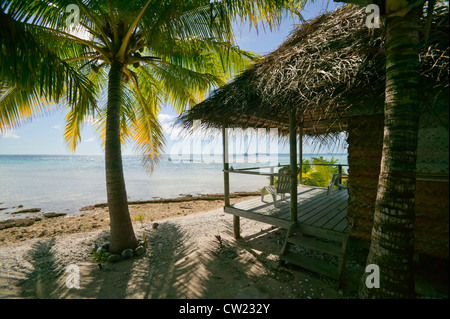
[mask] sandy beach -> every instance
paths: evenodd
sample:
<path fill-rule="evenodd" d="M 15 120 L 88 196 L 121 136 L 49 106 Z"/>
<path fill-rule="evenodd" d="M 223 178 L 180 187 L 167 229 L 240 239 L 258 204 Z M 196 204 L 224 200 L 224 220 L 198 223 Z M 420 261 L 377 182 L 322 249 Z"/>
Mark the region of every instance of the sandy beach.
<path fill-rule="evenodd" d="M 277 255 L 286 232 L 258 222 L 247 220 L 241 220 L 243 240 L 235 241 L 232 236 L 232 216 L 224 213 L 222 200 L 193 200 L 187 201 L 130 205 L 131 217 L 144 215 L 143 222 L 133 219 L 136 236 L 141 239 L 144 231 L 148 234 L 149 244 L 145 255 L 113 264 L 105 263 L 102 269 L 88 257 L 95 243 L 100 244 L 108 240 L 109 222 L 107 207 L 96 207 L 78 216 L 44 218 L 27 227 L 14 227 L 0 230 L 0 298 L 239 298 L 343 298 L 344 291 L 336 291 L 334 282 L 311 273 L 305 273 L 279 268 Z M 67 266 L 77 264 L 81 273 L 80 289 L 68 289 L 65 283 Z M 248 195 L 231 198 L 232 203 L 247 199 Z M 216 237 L 222 238 L 222 247 Z"/>
<path fill-rule="evenodd" d="M 283 299 L 326 299 L 357 298 L 357 287 L 364 269 L 366 251 L 356 247 L 349 247 L 343 286 L 337 291 L 335 281 L 302 269 L 279 266 L 278 255 L 286 234 L 285 230 L 251 220 L 241 219 L 242 240 L 235 241 L 232 235 L 232 216 L 223 212 L 223 200 L 210 198 L 206 200 L 183 200 L 129 205 L 131 217 L 144 216 L 143 221 L 133 219 L 136 236 L 141 240 L 144 231 L 149 239 L 145 255 L 114 263 L 103 263 L 101 268 L 89 258 L 95 243 L 100 245 L 109 240 L 109 219 L 106 207 L 92 207 L 80 216 L 43 218 L 29 226 L 0 229 L 0 298 L 54 298 L 58 299 L 87 298 L 149 298 L 153 299 L 178 298 L 203 299 L 230 298 L 246 299 L 251 298 L 264 299 L 268 298 Z M 67 287 L 68 269 L 74 265 L 79 269 L 80 279 L 78 287 Z M 234 196 L 232 203 L 250 198 L 247 196 Z M 442 297 L 439 295 L 426 295 L 423 297 Z"/>

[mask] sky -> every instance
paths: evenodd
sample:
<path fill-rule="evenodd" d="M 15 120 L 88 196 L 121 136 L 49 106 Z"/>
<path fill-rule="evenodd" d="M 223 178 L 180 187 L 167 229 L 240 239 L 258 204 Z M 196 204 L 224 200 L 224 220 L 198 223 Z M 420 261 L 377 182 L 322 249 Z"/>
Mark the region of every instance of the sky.
<path fill-rule="evenodd" d="M 49 114 L 24 121 L 20 126 L 13 130 L 7 132 L 0 136 L 0 154 L 17 154 L 92 155 L 103 155 L 103 149 L 98 135 L 91 124 L 86 123 L 82 131 L 81 140 L 75 152 L 70 152 L 63 139 L 65 116 L 65 110 L 56 110 Z M 235 31 L 237 45 L 242 49 L 265 55 L 275 50 L 287 38 L 294 28 L 293 19 L 289 17 L 282 24 L 279 29 L 271 31 L 269 30 L 256 32 L 254 28 L 250 29 L 248 25 L 243 25 L 236 26 Z M 162 108 L 159 118 L 164 130 L 166 138 L 166 146 L 163 152 L 170 153 L 174 146 L 177 131 L 173 129 L 173 122 L 177 115 L 172 109 L 170 105 Z M 302 12 L 303 17 L 309 20 L 322 13 L 333 10 L 340 4 L 332 1 L 323 1 L 315 1 L 315 4 L 308 5 Z M 123 155 L 131 155 L 135 154 L 131 145 L 125 145 L 123 149 Z M 307 144 L 304 148 L 304 153 L 315 153 L 319 152 L 316 148 Z M 279 153 L 289 153 L 288 145 L 280 144 Z M 331 152 L 336 152 L 336 149 L 325 149 L 319 151 L 324 153 Z M 341 148 L 337 152 L 346 151 Z"/>

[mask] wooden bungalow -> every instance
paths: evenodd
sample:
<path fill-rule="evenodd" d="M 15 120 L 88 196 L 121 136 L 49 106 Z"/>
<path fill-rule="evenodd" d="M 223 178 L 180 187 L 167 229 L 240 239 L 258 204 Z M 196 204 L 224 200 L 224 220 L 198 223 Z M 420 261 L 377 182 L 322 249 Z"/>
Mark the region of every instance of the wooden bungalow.
<path fill-rule="evenodd" d="M 243 203 L 232 206 L 225 200 L 225 211 L 235 215 L 235 236 L 238 237 L 239 216 L 259 220 L 292 230 L 291 225 L 303 225 L 302 232 L 307 235 L 318 235 L 328 239 L 341 241 L 341 249 L 335 250 L 325 247 L 338 257 L 345 250 L 346 236 L 365 241 L 370 241 L 382 148 L 385 70 L 383 29 L 367 29 L 365 22 L 367 16 L 364 8 L 343 6 L 330 13 L 322 15 L 296 29 L 279 48 L 251 67 L 230 83 L 216 90 L 210 97 L 181 116 L 178 121 L 189 129 L 194 120 L 201 120 L 202 126 L 209 129 L 240 128 L 278 128 L 280 134 L 290 140 L 292 185 L 296 185 L 298 168 L 297 143 L 301 154 L 303 137 L 329 138 L 345 132 L 348 144 L 348 191 L 337 192 L 330 198 L 316 189 L 293 188 L 286 204 L 277 209 L 260 201 Z M 441 257 L 448 258 L 449 244 L 449 158 L 448 6 L 437 3 L 437 14 L 432 22 L 430 38 L 420 49 L 421 72 L 421 112 L 417 166 L 415 240 L 415 252 Z M 225 195 L 227 195 L 229 167 L 224 162 Z M 302 242 L 308 244 L 308 236 L 302 236 Z M 323 245 L 315 242 L 316 247 Z"/>

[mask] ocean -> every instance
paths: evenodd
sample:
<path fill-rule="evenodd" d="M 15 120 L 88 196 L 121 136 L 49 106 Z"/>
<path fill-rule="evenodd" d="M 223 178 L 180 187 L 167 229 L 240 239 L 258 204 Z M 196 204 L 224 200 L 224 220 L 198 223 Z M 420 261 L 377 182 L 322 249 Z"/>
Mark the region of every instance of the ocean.
<path fill-rule="evenodd" d="M 22 209 L 39 208 L 44 212 L 64 212 L 68 214 L 79 214 L 80 207 L 106 202 L 106 192 L 104 162 L 104 156 L 58 155 L 0 155 L 0 220 L 12 217 L 11 212 L 17 210 L 17 206 L 22 205 Z M 206 161 L 197 159 L 173 159 L 168 156 L 164 155 L 152 174 L 147 174 L 138 156 L 123 156 L 123 163 L 127 194 L 129 201 L 148 200 L 159 198 L 174 198 L 188 194 L 193 195 L 223 193 L 222 156 L 208 157 Z M 265 176 L 234 174 L 230 174 L 230 192 L 237 192 L 257 191 L 267 184 L 269 179 Z M 246 163 L 243 156 L 236 157 L 230 156 L 230 166 L 237 168 L 270 165 L 266 157 L 249 156 Z M 347 154 L 319 154 L 327 159 L 334 157 L 340 164 L 347 164 Z M 289 154 L 280 154 L 277 161 L 282 164 L 289 164 Z M 319 155 L 309 154 L 304 154 L 305 159 Z"/>

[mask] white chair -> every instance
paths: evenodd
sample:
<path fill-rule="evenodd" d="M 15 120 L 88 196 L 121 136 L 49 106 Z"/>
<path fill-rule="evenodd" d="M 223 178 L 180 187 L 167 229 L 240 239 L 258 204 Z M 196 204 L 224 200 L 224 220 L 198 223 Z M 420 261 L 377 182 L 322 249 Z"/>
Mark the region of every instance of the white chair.
<path fill-rule="evenodd" d="M 328 185 L 327 191 L 327 195 L 328 197 L 332 195 L 331 194 L 335 185 L 339 187 L 337 188 L 347 188 L 347 185 L 343 184 L 342 183 L 342 179 L 347 178 L 348 178 L 348 174 L 333 174 L 331 179 Z M 341 183 L 336 183 L 339 181 Z"/>
<path fill-rule="evenodd" d="M 271 194 L 273 199 L 274 207 L 277 208 L 277 195 L 280 194 L 281 196 L 281 200 L 285 200 L 285 195 L 286 193 L 290 193 L 290 173 L 289 175 L 290 170 L 289 166 L 285 166 L 281 168 L 280 169 L 278 173 L 277 186 L 273 186 L 273 185 L 263 187 L 261 191 L 261 201 L 264 201 L 264 197 L 267 190 L 270 194 Z"/>

